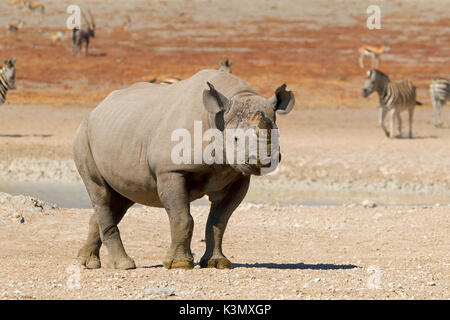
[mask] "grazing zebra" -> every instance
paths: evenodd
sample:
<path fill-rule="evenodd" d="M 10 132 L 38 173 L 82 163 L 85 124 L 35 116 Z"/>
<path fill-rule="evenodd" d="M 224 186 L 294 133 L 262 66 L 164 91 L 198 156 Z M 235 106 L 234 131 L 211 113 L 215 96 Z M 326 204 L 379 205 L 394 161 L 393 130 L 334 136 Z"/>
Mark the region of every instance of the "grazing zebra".
<path fill-rule="evenodd" d="M 450 99 L 450 80 L 439 78 L 441 79 L 436 79 L 431 83 L 430 88 L 430 92 L 432 100 L 434 113 L 434 125 L 437 127 L 442 127 L 442 123 L 440 117 L 441 110 L 446 101 L 446 100 Z"/>
<path fill-rule="evenodd" d="M 376 90 L 379 96 L 379 101 L 381 109 L 380 120 L 380 124 L 386 135 L 392 139 L 394 136 L 394 126 L 395 118 L 397 118 L 399 134 L 401 135 L 402 125 L 400 114 L 403 110 L 408 110 L 409 116 L 409 138 L 412 138 L 412 125 L 414 109 L 416 105 L 422 105 L 422 103 L 416 101 L 416 88 L 411 81 L 407 80 L 391 82 L 388 76 L 381 71 L 373 69 L 367 72 L 367 77 L 364 88 L 362 90 L 362 96 L 367 97 Z M 384 124 L 384 120 L 388 110 L 391 116 L 390 123 L 390 131 L 387 130 Z"/>
<path fill-rule="evenodd" d="M 14 89 L 15 83 L 15 67 L 16 59 L 14 58 L 10 60 L 6 59 L 4 61 L 4 65 L 0 70 L 0 105 L 4 103 L 6 99 L 6 95 L 8 90 L 10 89 Z"/>

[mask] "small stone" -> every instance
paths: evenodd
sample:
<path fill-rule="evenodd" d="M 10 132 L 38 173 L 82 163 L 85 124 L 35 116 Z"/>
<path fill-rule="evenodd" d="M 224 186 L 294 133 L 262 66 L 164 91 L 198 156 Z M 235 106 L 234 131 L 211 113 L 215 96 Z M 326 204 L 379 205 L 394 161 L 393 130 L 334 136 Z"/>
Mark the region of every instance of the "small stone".
<path fill-rule="evenodd" d="M 152 287 L 154 288 L 145 289 L 144 292 L 145 294 L 149 295 L 168 296 L 174 296 L 175 294 L 174 290 L 170 288 L 166 288 Z"/>
<path fill-rule="evenodd" d="M 362 202 L 362 206 L 365 208 L 374 208 L 378 205 L 374 202 L 369 200 L 365 200 Z"/>

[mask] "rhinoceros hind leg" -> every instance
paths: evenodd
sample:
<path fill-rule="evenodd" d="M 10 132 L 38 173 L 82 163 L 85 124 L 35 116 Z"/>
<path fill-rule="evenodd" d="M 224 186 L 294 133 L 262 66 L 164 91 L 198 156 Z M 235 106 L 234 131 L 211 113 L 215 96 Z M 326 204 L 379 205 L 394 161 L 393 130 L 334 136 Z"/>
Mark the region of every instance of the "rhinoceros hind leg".
<path fill-rule="evenodd" d="M 99 252 L 102 243 L 100 237 L 98 224 L 97 219 L 95 213 L 91 217 L 89 223 L 89 227 L 88 238 L 78 253 L 77 259 L 79 263 L 89 269 L 96 269 L 101 267 Z"/>
<path fill-rule="evenodd" d="M 86 242 L 80 250 L 78 254 L 78 261 L 88 268 L 98 268 L 101 266 L 100 262 L 99 251 L 102 243 L 106 245 L 114 267 L 120 269 L 126 269 L 135 268 L 134 262 L 126 253 L 121 240 L 119 230 L 117 226 L 126 212 L 134 203 L 130 200 L 124 197 L 111 188 L 106 182 L 99 171 L 92 155 L 87 132 L 87 120 L 84 120 L 77 132 L 74 141 L 73 148 L 74 160 L 80 175 L 85 185 L 93 206 L 95 213 L 90 220 L 88 237 Z"/>

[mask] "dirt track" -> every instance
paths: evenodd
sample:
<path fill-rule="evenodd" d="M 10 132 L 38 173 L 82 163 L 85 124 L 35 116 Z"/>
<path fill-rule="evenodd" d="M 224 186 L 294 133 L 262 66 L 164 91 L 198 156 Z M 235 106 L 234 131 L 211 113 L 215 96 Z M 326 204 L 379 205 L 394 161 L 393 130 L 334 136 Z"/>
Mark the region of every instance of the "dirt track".
<path fill-rule="evenodd" d="M 189 271 L 169 271 L 162 268 L 161 262 L 169 242 L 168 220 L 162 209 L 132 208 L 120 226 L 126 248 L 139 267 L 132 271 L 98 270 L 92 271 L 72 267 L 78 249 L 86 235 L 90 210 L 74 209 L 40 210 L 21 198 L 14 200 L 0 196 L 0 299 L 11 299 L 117 298 L 124 299 L 344 299 L 354 298 L 401 299 L 449 299 L 450 137 L 450 111 L 443 109 L 444 129 L 432 127 L 428 85 L 435 76 L 448 76 L 450 51 L 449 1 L 390 1 L 383 6 L 383 29 L 375 32 L 365 29 L 366 7 L 373 2 L 349 1 L 338 2 L 289 0 L 276 3 L 253 1 L 242 7 L 239 0 L 180 3 L 176 1 L 145 2 L 136 0 L 124 2 L 82 0 L 80 4 L 90 3 L 98 28 L 89 57 L 71 57 L 70 34 L 62 42 L 52 43 L 50 35 L 65 28 L 65 8 L 70 3 L 43 1 L 47 8 L 44 23 L 38 24 L 39 17 L 9 5 L 4 0 L 0 5 L 0 20 L 10 24 L 26 18 L 26 23 L 16 39 L 4 29 L 0 29 L 0 56 L 16 56 L 18 63 L 16 90 L 8 93 L 7 104 L 0 106 L 0 192 L 3 182 L 80 183 L 71 159 L 71 144 L 75 130 L 84 116 L 112 90 L 157 77 L 188 77 L 202 68 L 216 68 L 220 59 L 228 57 L 234 60 L 233 72 L 267 98 L 279 84 L 286 83 L 296 94 L 296 109 L 287 117 L 278 117 L 283 157 L 279 172 L 274 176 L 255 178 L 246 201 L 231 218 L 224 242 L 224 253 L 235 263 L 235 269 L 229 271 L 196 269 Z M 377 97 L 363 99 L 360 94 L 365 72 L 359 68 L 356 48 L 363 43 L 382 44 L 382 39 L 388 39 L 392 50 L 381 57 L 381 67 L 393 80 L 409 78 L 418 86 L 418 97 L 426 106 L 416 109 L 413 139 L 386 139 L 378 124 Z M 196 222 L 193 243 L 196 263 L 204 250 L 202 239 L 207 212 L 207 206 L 193 206 L 192 213 Z M 134 22 L 129 33 L 116 33 L 128 13 Z M 304 202 L 335 202 L 340 205 L 315 207 L 298 205 Z M 373 209 L 356 206 L 364 199 L 374 200 L 380 205 Z M 69 288 L 78 271 L 80 275 L 80 289 Z M 174 296 L 155 295 L 156 288 L 166 288 Z"/>
<path fill-rule="evenodd" d="M 131 209 L 121 224 L 121 232 L 128 254 L 136 260 L 137 270 L 121 271 L 108 269 L 90 270 L 74 267 L 76 253 L 86 233 L 90 210 L 47 210 L 43 212 L 21 211 L 26 223 L 20 224 L 15 218 L 1 215 L 0 232 L 2 269 L 0 287 L 0 297 L 4 299 L 182 299 L 379 299 L 449 299 L 450 271 L 448 231 L 450 227 L 449 207 L 382 207 L 373 209 L 360 207 L 311 207 L 293 206 L 287 207 L 243 204 L 232 217 L 224 241 L 224 253 L 235 263 L 232 270 L 201 269 L 197 266 L 191 271 L 165 270 L 161 263 L 169 242 L 168 220 L 163 209 Z M 208 207 L 193 207 L 192 214 L 196 222 L 192 246 L 196 263 L 204 252 L 203 236 Z M 155 294 L 161 288 L 173 292 L 173 296 Z M 104 260 L 106 254 L 103 248 L 101 254 Z M 79 282 L 74 282 L 79 274 Z"/>

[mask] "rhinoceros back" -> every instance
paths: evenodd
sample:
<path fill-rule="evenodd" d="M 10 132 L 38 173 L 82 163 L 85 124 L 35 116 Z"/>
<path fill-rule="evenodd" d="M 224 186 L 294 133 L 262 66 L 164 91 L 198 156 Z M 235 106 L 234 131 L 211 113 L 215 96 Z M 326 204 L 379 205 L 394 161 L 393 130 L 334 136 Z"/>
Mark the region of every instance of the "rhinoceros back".
<path fill-rule="evenodd" d="M 171 159 L 171 135 L 174 130 L 182 128 L 193 132 L 194 121 L 202 121 L 204 130 L 208 128 L 208 114 L 203 105 L 203 90 L 208 88 L 206 82 L 210 82 L 221 92 L 229 98 L 241 92 L 253 91 L 246 83 L 232 74 L 220 72 L 216 70 L 203 70 L 190 78 L 171 85 L 160 85 L 148 83 L 137 83 L 125 89 L 114 91 L 89 114 L 87 121 L 87 132 L 90 150 L 99 171 L 108 184 L 120 193 L 122 188 L 130 191 L 134 195 L 144 195 L 150 191 L 155 191 L 156 185 L 155 176 L 160 172 L 173 166 Z M 132 199 L 142 203 L 142 199 Z"/>

